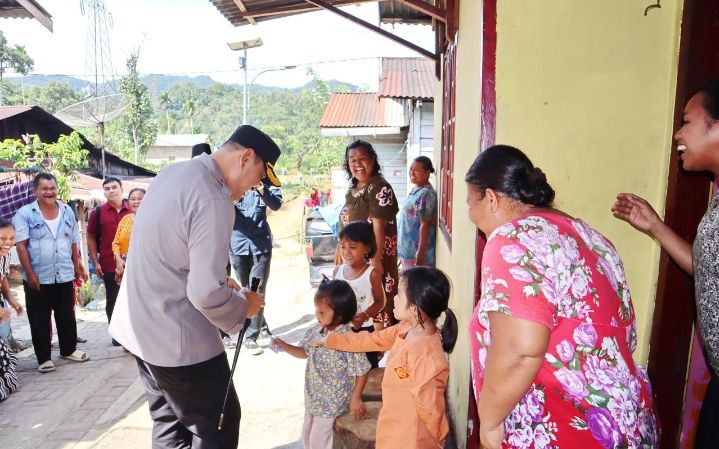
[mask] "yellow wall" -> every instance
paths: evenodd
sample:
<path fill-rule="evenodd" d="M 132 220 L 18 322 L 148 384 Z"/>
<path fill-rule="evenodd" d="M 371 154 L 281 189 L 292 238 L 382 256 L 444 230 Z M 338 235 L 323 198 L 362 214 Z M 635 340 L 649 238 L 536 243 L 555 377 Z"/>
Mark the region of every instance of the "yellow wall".
<path fill-rule="evenodd" d="M 461 0 L 460 5 L 460 16 L 457 55 L 456 99 L 455 176 L 453 199 L 453 246 L 450 252 L 443 237 L 438 231 L 437 244 L 438 267 L 448 273 L 452 282 L 453 294 L 450 306 L 457 315 L 459 323 L 459 336 L 456 347 L 450 357 L 451 370 L 448 390 L 451 414 L 460 447 L 464 447 L 470 382 L 470 368 L 468 335 L 467 331 L 473 308 L 475 269 L 475 243 L 476 229 L 466 217 L 466 188 L 463 179 L 467 169 L 478 153 L 480 133 L 479 123 L 480 119 L 482 35 L 482 11 L 481 2 L 477 0 Z M 439 100 L 435 104 L 435 161 L 440 161 L 442 104 Z M 441 98 L 441 84 L 438 84 L 435 98 Z"/>
<path fill-rule="evenodd" d="M 520 1 L 499 1 L 497 17 L 497 142 L 518 146 L 544 171 L 557 192 L 557 206 L 572 215 L 580 217 L 606 235 L 616 245 L 625 265 L 637 316 L 639 347 L 634 357 L 642 363 L 646 362 L 656 284 L 659 248 L 648 238 L 612 217 L 610 209 L 617 192 L 630 191 L 644 196 L 661 211 L 664 203 L 671 135 L 682 0 L 667 1 L 644 17 L 644 8 L 651 1 L 604 0 L 600 2 L 527 0 Z M 464 174 L 479 150 L 482 6 L 479 0 L 461 1 L 457 64 L 457 99 L 453 247 L 450 252 L 442 236 L 438 236 L 438 266 L 451 274 L 454 288 L 453 305 L 460 317 L 460 339 L 451 361 L 450 406 L 461 441 L 465 429 L 469 375 L 469 352 L 467 330 L 474 288 L 474 230 L 466 216 Z M 441 145 L 441 102 L 436 102 L 436 146 Z"/>

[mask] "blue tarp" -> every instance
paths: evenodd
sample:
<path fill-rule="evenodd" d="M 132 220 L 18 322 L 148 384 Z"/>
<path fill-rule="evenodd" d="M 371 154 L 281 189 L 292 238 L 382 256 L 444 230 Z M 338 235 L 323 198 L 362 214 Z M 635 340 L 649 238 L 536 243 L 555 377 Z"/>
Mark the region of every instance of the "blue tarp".
<path fill-rule="evenodd" d="M 338 236 L 339 230 L 339 216 L 342 209 L 344 205 L 342 202 L 337 204 L 330 204 L 326 206 L 320 207 L 315 208 L 321 215 L 328 225 L 331 227 L 334 234 Z"/>

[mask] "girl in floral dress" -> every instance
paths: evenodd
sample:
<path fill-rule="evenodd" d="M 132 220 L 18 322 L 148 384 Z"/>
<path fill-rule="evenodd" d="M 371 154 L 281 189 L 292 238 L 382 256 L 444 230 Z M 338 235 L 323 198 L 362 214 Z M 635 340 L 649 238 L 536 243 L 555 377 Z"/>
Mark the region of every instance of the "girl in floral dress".
<path fill-rule="evenodd" d="M 398 281 L 397 244 L 397 231 L 396 216 L 399 209 L 393 189 L 380 173 L 381 168 L 377 159 L 377 154 L 370 143 L 360 140 L 356 140 L 347 146 L 345 154 L 345 169 L 350 180 L 351 187 L 346 193 L 345 204 L 340 214 L 340 230 L 352 221 L 365 220 L 372 223 L 378 250 L 376 255 L 371 260 L 371 264 L 382 276 L 386 298 L 384 311 L 375 318 L 376 329 L 396 323 L 396 319 L 392 315 L 394 298 L 397 293 Z M 341 259 L 338 252 L 336 256 L 336 264 L 341 265 Z"/>
<path fill-rule="evenodd" d="M 556 449 L 572 448 L 593 449 L 608 448 L 649 449 L 657 446 L 657 432 L 650 385 L 646 374 L 631 358 L 636 346 L 635 315 L 621 260 L 610 242 L 590 226 L 551 207 L 555 195 L 543 174 L 519 149 L 499 145 L 483 151 L 467 172 L 469 217 L 487 236 L 481 270 L 482 279 L 481 298 L 470 326 L 474 388 L 479 410 L 481 445 L 487 449 L 511 448 Z"/>
<path fill-rule="evenodd" d="M 439 270 L 426 267 L 414 267 L 402 273 L 394 313 L 401 323 L 373 333 L 368 332 L 337 334 L 329 334 L 310 343 L 344 351 L 390 351 L 382 383 L 382 405 L 376 427 L 376 449 L 442 449 L 449 431 L 448 421 L 445 412 L 445 392 L 449 375 L 449 369 L 446 354 L 452 351 L 457 337 L 457 323 L 455 315 L 448 307 L 450 284 L 445 274 Z M 442 313 L 445 317 L 441 329 L 437 322 Z"/>
<path fill-rule="evenodd" d="M 318 323 L 309 329 L 297 347 L 276 337 L 272 342 L 284 351 L 297 358 L 308 359 L 305 375 L 305 417 L 302 434 L 304 449 L 333 449 L 333 428 L 335 419 L 349 409 L 353 416 L 357 419 L 363 418 L 366 412 L 361 396 L 367 381 L 370 364 L 364 354 L 344 352 L 309 345 L 310 341 L 330 335 L 340 335 L 353 332 L 350 323 L 356 312 L 356 298 L 351 286 L 347 282 L 340 280 L 328 280 L 321 284 L 315 296 L 315 311 Z"/>

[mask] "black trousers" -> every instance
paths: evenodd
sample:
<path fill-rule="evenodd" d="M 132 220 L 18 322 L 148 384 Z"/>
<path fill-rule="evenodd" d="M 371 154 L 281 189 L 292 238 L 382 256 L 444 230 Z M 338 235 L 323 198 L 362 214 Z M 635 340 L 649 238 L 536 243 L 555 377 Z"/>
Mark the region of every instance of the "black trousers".
<path fill-rule="evenodd" d="M 192 365 L 179 367 L 160 367 L 149 364 L 136 357 L 138 366 L 153 422 L 152 449 L 186 448 L 201 449 L 237 449 L 241 414 L 239 401 L 233 384 L 228 398 L 222 430 L 218 430 L 218 422 L 230 372 L 225 352 L 207 361 Z"/>
<path fill-rule="evenodd" d="M 230 261 L 239 278 L 238 280 L 244 288 L 250 288 L 250 279 L 256 277 L 260 279 L 258 292 L 264 294 L 270 273 L 271 255 L 271 251 L 265 254 L 236 256 L 237 255 L 230 255 Z M 256 316 L 251 319 L 251 323 L 245 335 L 245 340 L 256 340 L 259 336 L 262 329 L 267 328 L 267 324 L 264 318 L 264 306 Z"/>
<path fill-rule="evenodd" d="M 716 449 L 719 441 L 719 381 L 716 375 L 712 374 L 703 402 L 697 426 L 694 449 Z"/>
<path fill-rule="evenodd" d="M 380 356 L 381 352 L 365 352 L 366 356 L 369 362 L 370 362 L 371 368 L 378 368 L 379 366 Z M 368 326 L 366 327 L 362 327 L 356 330 L 353 327 L 353 332 L 357 333 L 362 331 L 366 331 L 372 333 L 375 331 L 374 326 Z"/>
<path fill-rule="evenodd" d="M 106 292 L 106 314 L 108 319 L 108 323 L 110 322 L 116 301 L 119 291 L 120 286 L 116 283 L 115 278 L 115 272 L 108 273 L 104 271 L 103 276 L 103 280 Z"/>
<path fill-rule="evenodd" d="M 32 340 L 38 364 L 51 360 L 51 330 L 50 325 L 51 313 L 54 312 L 55 321 L 60 349 L 60 355 L 65 356 L 72 354 L 76 350 L 77 338 L 77 328 L 74 310 L 74 287 L 72 282 L 49 284 L 40 284 L 40 292 L 30 288 L 25 280 L 23 283 L 26 300 L 26 309 L 31 331 Z"/>
<path fill-rule="evenodd" d="M 119 294 L 119 286 L 115 280 L 115 272 L 108 273 L 104 271 L 103 276 L 103 282 L 105 287 L 106 293 L 106 315 L 109 323 L 111 319 L 118 294 Z M 112 338 L 112 344 L 116 346 L 120 345 Z"/>

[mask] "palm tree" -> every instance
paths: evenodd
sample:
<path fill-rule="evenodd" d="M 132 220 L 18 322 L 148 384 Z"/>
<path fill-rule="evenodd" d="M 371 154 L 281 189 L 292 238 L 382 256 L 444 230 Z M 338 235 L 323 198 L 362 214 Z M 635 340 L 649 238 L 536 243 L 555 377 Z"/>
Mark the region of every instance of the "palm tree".
<path fill-rule="evenodd" d="M 166 91 L 159 96 L 160 105 L 165 111 L 167 126 L 167 133 L 170 134 L 170 117 L 168 109 L 169 106 L 172 105 L 172 100 L 170 97 L 169 93 Z"/>
<path fill-rule="evenodd" d="M 193 117 L 195 115 L 196 111 L 196 105 L 193 100 L 190 99 L 185 102 L 183 107 L 183 111 L 185 114 L 185 116 L 189 117 L 190 121 L 190 132 L 192 133 L 194 132 Z"/>
<path fill-rule="evenodd" d="M 25 104 L 24 77 L 30 73 L 34 67 L 34 60 L 28 55 L 24 46 L 20 45 L 16 45 L 12 50 L 10 54 L 10 64 L 16 73 L 21 74 L 21 85 L 23 104 Z"/>

